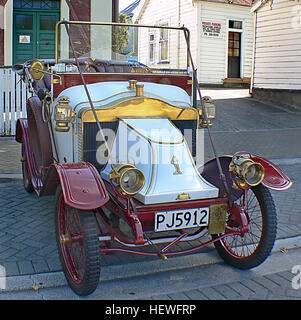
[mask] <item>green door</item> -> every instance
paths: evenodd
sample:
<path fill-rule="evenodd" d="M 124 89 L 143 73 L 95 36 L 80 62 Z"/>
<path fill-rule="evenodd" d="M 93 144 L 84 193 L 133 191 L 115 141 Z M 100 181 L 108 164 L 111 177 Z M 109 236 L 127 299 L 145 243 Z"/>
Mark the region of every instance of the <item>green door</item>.
<path fill-rule="evenodd" d="M 59 19 L 59 13 L 37 13 L 37 31 L 38 29 L 37 36 L 37 57 L 41 59 L 55 58 L 55 26 Z"/>
<path fill-rule="evenodd" d="M 27 60 L 34 59 L 38 59 L 55 58 L 55 26 L 59 19 L 59 12 L 30 12 L 15 10 L 14 13 L 14 31 L 13 56 L 14 64 L 19 63 L 23 63 Z"/>
<path fill-rule="evenodd" d="M 31 59 L 36 56 L 36 26 L 35 28 L 36 22 L 36 14 L 28 12 L 14 12 L 14 26 L 13 49 L 14 57 L 13 62 L 15 63 L 22 63 L 27 60 Z"/>

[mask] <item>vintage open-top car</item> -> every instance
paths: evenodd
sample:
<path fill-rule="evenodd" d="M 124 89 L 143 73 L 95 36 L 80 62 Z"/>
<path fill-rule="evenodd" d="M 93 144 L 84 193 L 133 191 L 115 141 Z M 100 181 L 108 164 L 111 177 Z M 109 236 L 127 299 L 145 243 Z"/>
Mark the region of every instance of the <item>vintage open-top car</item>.
<path fill-rule="evenodd" d="M 56 29 L 56 60 L 34 60 L 15 66 L 15 71 L 21 74 L 32 95 L 27 102 L 27 118 L 17 121 L 16 140 L 22 144 L 22 163 L 24 187 L 29 192 L 35 191 L 38 196 L 56 195 L 55 212 L 58 248 L 64 272 L 71 288 L 79 295 L 87 295 L 95 290 L 99 282 L 101 254 L 119 252 L 159 257 L 165 260 L 170 256 L 194 252 L 213 242 L 220 256 L 229 264 L 242 269 L 255 267 L 264 261 L 271 251 L 276 235 L 276 209 L 269 189 L 285 190 L 292 186 L 291 180 L 276 166 L 265 158 L 245 152 L 238 152 L 230 156 L 217 156 L 210 129 L 215 115 L 215 107 L 208 97 L 202 97 L 199 89 L 189 44 L 189 31 L 184 27 L 152 26 L 60 21 Z M 171 51 L 168 63 L 163 63 L 147 50 L 149 35 L 155 40 L 167 32 L 171 47 L 174 40 L 179 55 L 174 57 Z M 119 43 L 119 34 L 136 30 L 132 35 L 137 41 L 137 59 L 128 59 Z M 214 152 L 215 158 L 205 163 L 200 161 L 205 152 L 199 148 L 203 129 L 207 128 Z M 190 242 L 194 245 L 179 249 L 178 242 Z M 164 52 L 166 43 L 158 41 Z"/>

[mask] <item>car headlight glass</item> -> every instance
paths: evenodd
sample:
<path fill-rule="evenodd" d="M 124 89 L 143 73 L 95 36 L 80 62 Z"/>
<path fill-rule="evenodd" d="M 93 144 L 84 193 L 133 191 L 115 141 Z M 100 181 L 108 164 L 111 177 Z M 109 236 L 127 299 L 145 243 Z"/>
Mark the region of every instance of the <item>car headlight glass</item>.
<path fill-rule="evenodd" d="M 117 184 L 117 189 L 121 194 L 128 195 L 133 195 L 138 193 L 143 187 L 145 183 L 145 177 L 142 171 L 137 168 L 131 164 L 119 164 L 112 166 L 113 168 L 110 174 L 110 179 L 115 181 Z"/>
<path fill-rule="evenodd" d="M 127 170 L 126 170 L 122 176 L 121 179 L 120 183 L 122 190 L 128 194 L 135 194 L 140 191 L 144 184 L 144 182 L 142 186 L 142 176 L 140 170 L 139 171 L 135 168 L 131 168 Z"/>
<path fill-rule="evenodd" d="M 264 177 L 264 170 L 261 164 L 253 162 L 254 163 L 249 164 L 245 170 L 244 174 L 243 175 L 245 180 L 248 185 L 253 186 L 260 184 Z"/>

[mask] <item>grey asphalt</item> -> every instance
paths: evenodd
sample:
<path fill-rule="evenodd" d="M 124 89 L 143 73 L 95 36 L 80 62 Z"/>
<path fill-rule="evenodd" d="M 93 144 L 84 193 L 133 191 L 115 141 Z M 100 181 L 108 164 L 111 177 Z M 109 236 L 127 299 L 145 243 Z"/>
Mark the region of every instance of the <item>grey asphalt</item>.
<path fill-rule="evenodd" d="M 176 300 L 179 304 L 191 300 L 299 300 L 301 296 L 301 289 L 294 286 L 298 283 L 298 274 L 292 272 L 296 262 L 300 262 L 301 246 L 301 236 L 277 241 L 273 252 L 267 261 L 256 268 L 245 271 L 233 268 L 224 264 L 214 251 L 204 256 L 200 254 L 173 258 L 167 262 L 160 261 L 144 262 L 102 267 L 101 281 L 94 293 L 86 297 L 80 297 L 74 294 L 67 285 L 62 272 L 43 273 L 16 277 L 8 277 L 7 282 L 7 290 L 0 295 L 0 300 L 21 300 L 25 299 L 36 300 L 138 300 L 157 301 L 161 304 Z M 103 310 L 98 307 L 99 314 Z"/>
<path fill-rule="evenodd" d="M 282 299 L 297 299 L 301 297 L 301 290 L 291 289 L 292 274 L 291 269 L 293 265 L 300 265 L 299 253 L 301 230 L 301 200 L 298 196 L 301 190 L 301 110 L 283 106 L 260 102 L 249 98 L 245 90 L 206 90 L 202 92 L 212 96 L 217 107 L 217 118 L 212 129 L 212 133 L 219 155 L 231 154 L 242 149 L 272 159 L 292 178 L 294 185 L 292 189 L 282 192 L 272 191 L 278 211 L 278 229 L 276 249 L 269 259 L 261 266 L 250 271 L 244 272 L 231 268 L 220 261 L 212 247 L 207 248 L 199 253 L 170 259 L 166 262 L 157 259 L 125 254 L 103 255 L 102 260 L 102 269 L 101 276 L 104 281 L 91 298 L 102 299 L 104 292 L 116 292 L 112 288 L 130 282 L 132 287 L 139 288 L 139 281 L 159 281 L 164 274 L 176 278 L 170 284 L 178 284 L 177 289 L 173 286 L 156 290 L 151 286 L 152 290 L 144 290 L 144 294 L 121 292 L 112 296 L 105 294 L 108 299 L 202 299 L 218 299 L 227 298 L 227 294 L 235 296 L 233 289 L 238 295 L 237 299 L 255 299 L 257 291 L 253 288 L 247 295 L 240 295 L 248 286 L 243 282 L 256 283 L 262 281 L 268 284 L 256 298 L 263 299 L 275 299 L 277 295 Z M 20 146 L 15 142 L 13 137 L 0 137 L 0 265 L 6 268 L 6 290 L 1 292 L 0 299 L 20 298 L 37 299 L 55 299 L 55 290 L 63 290 L 63 294 L 57 299 L 78 299 L 66 285 L 59 260 L 55 240 L 55 232 L 53 206 L 53 196 L 38 199 L 37 195 L 25 193 L 20 178 Z M 190 281 L 180 289 L 191 269 L 203 271 L 212 281 L 192 285 Z M 205 134 L 205 160 L 213 156 L 206 132 Z M 271 282 L 286 283 L 285 290 L 273 292 Z M 223 276 L 221 281 L 217 278 L 218 273 L 232 274 L 228 278 Z M 271 267 L 275 265 L 282 265 L 277 269 Z"/>

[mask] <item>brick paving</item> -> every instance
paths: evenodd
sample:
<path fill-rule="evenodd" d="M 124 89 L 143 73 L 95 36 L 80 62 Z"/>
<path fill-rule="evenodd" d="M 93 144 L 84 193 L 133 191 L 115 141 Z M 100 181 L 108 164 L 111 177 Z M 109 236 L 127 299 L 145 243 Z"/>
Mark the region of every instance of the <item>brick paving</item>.
<path fill-rule="evenodd" d="M 292 279 L 294 275 L 289 271 L 283 271 L 276 274 L 268 275 L 245 280 L 238 281 L 202 288 L 177 292 L 169 294 L 155 295 L 150 298 L 153 300 L 300 300 L 301 296 L 301 290 L 292 289 Z"/>

